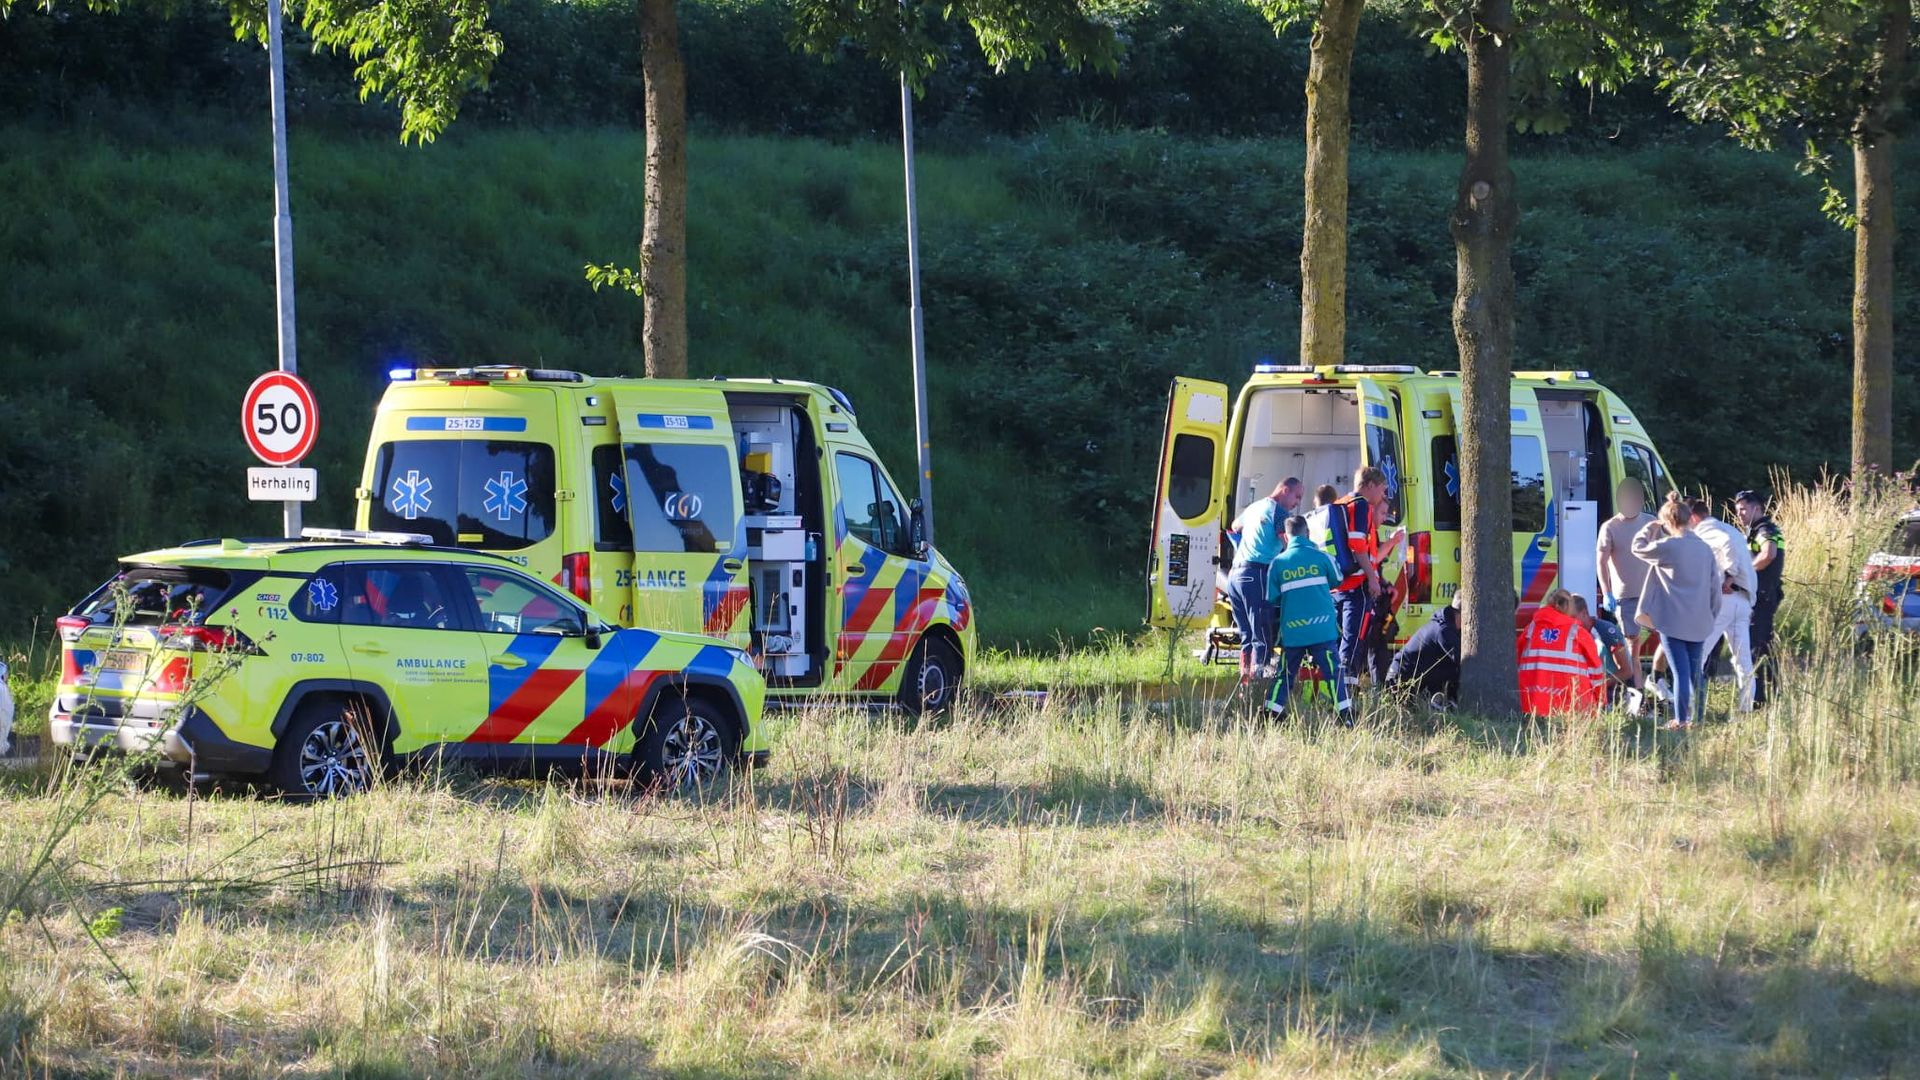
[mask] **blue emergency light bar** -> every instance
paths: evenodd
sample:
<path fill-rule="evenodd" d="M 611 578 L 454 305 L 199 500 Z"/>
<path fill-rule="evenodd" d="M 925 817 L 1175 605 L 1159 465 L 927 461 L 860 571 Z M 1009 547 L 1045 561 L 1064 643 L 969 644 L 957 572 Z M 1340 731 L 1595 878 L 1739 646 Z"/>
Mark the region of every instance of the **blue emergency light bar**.
<path fill-rule="evenodd" d="M 415 379 L 415 370 L 409 367 L 396 367 L 389 370 L 388 376 L 390 381 L 411 381 Z"/>
<path fill-rule="evenodd" d="M 1286 365 L 1271 363 L 1257 363 L 1254 367 L 1255 374 L 1313 374 L 1315 369 L 1307 365 Z"/>

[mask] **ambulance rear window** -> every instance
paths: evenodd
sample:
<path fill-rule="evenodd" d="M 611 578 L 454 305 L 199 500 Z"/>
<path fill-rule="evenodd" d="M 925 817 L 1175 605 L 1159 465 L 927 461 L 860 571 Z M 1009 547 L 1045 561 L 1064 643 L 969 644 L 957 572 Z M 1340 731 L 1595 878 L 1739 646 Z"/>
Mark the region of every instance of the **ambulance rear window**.
<path fill-rule="evenodd" d="M 74 610 L 74 614 L 84 616 L 97 625 L 153 626 L 165 623 L 197 623 L 219 606 L 228 594 L 231 577 L 224 571 L 206 568 L 134 567 L 103 584 Z"/>
<path fill-rule="evenodd" d="M 497 550 L 518 550 L 548 538 L 555 529 L 555 461 L 552 447 L 541 443 L 479 439 L 463 440 L 436 439 L 391 442 L 380 447 L 376 460 L 370 521 L 371 529 L 424 533 L 437 543 Z"/>

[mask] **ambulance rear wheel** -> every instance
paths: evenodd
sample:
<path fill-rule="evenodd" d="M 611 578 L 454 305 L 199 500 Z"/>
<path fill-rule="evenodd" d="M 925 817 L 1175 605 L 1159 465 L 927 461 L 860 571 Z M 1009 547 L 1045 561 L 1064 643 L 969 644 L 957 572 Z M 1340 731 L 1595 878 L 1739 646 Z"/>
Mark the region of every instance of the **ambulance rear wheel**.
<path fill-rule="evenodd" d="M 959 652 L 945 639 L 925 636 L 916 647 L 906 666 L 898 699 L 902 708 L 914 715 L 941 715 L 951 710 L 958 696 L 962 674 L 962 662 Z"/>
<path fill-rule="evenodd" d="M 373 785 L 380 768 L 380 748 L 372 733 L 361 701 L 331 698 L 305 702 L 298 708 L 276 746 L 269 774 L 270 781 L 288 798 L 302 800 L 337 798 L 363 793 Z"/>

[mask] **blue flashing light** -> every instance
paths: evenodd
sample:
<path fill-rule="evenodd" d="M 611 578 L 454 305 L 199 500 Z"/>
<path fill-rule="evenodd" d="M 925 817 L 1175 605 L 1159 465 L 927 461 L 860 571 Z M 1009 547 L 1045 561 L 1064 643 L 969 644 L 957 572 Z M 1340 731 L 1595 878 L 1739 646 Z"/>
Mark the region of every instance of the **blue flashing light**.
<path fill-rule="evenodd" d="M 394 382 L 403 381 L 412 381 L 415 377 L 415 370 L 410 367 L 395 367 L 389 370 L 389 380 Z"/>

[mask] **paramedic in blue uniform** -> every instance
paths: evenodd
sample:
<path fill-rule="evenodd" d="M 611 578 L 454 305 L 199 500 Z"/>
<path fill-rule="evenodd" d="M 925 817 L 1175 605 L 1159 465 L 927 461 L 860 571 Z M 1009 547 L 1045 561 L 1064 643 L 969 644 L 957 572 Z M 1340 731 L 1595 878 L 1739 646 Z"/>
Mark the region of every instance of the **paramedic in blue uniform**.
<path fill-rule="evenodd" d="M 1235 546 L 1226 592 L 1241 642 L 1241 679 L 1260 676 L 1268 663 L 1275 634 L 1273 608 L 1267 597 L 1267 580 L 1270 563 L 1283 549 L 1279 526 L 1298 506 L 1305 492 L 1300 479 L 1289 477 L 1276 486 L 1268 497 L 1250 503 L 1227 530 Z"/>

